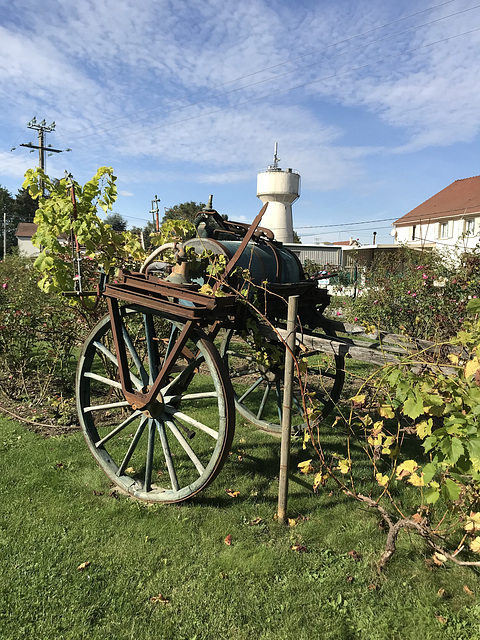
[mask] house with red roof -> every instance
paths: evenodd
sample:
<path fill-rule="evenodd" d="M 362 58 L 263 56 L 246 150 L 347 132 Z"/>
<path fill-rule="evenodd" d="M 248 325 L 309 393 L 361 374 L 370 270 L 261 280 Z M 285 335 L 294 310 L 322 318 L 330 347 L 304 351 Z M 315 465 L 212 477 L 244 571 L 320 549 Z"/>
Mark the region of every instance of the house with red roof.
<path fill-rule="evenodd" d="M 394 222 L 395 234 L 395 242 L 418 248 L 423 247 L 453 248 L 457 245 L 466 249 L 475 247 L 479 240 L 480 224 L 480 175 L 469 178 L 457 180 Z"/>

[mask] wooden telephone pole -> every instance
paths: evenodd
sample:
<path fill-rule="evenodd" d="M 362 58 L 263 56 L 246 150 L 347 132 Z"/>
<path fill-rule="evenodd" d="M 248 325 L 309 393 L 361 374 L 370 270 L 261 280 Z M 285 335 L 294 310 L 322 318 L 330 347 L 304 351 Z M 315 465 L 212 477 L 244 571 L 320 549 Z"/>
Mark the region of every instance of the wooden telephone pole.
<path fill-rule="evenodd" d="M 55 149 L 50 146 L 45 146 L 45 134 L 55 130 L 55 122 L 53 122 L 48 126 L 44 120 L 38 124 L 35 117 L 27 124 L 27 128 L 38 131 L 38 145 L 34 145 L 31 143 L 26 143 L 20 144 L 20 146 L 32 149 L 39 149 L 39 166 L 44 172 L 46 167 L 45 152 L 52 153 L 60 153 L 64 151 L 59 149 Z M 43 191 L 43 181 L 42 183 L 42 193 Z M 70 149 L 65 150 L 70 151 Z"/>

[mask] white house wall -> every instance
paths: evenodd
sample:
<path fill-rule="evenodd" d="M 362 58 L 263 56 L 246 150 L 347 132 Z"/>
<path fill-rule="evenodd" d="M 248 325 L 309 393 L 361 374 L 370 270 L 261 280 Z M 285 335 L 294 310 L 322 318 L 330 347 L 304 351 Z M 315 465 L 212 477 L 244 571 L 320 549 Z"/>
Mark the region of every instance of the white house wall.
<path fill-rule="evenodd" d="M 479 241 L 480 223 L 480 218 L 475 217 L 471 217 L 463 218 L 438 220 L 425 224 L 419 224 L 407 226 L 397 226 L 395 241 L 398 244 L 404 244 L 435 243 L 442 247 L 449 247 L 454 248 L 459 242 L 466 248 L 474 248 Z M 468 236 L 462 238 L 462 235 L 469 229 L 468 224 L 468 220 L 472 220 L 473 229 Z"/>

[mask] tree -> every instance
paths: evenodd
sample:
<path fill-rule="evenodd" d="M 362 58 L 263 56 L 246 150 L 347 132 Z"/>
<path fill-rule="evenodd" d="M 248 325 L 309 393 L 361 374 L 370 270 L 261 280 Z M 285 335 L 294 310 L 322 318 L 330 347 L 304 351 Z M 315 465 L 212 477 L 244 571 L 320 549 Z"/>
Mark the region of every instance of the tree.
<path fill-rule="evenodd" d="M 2 252 L 3 250 L 3 228 L 4 212 L 6 215 L 6 234 L 7 238 L 6 243 L 8 253 L 18 244 L 15 234 L 17 227 L 20 222 L 33 222 L 38 205 L 36 201 L 33 200 L 25 189 L 19 189 L 15 198 L 4 188 L 0 186 L 0 220 L 2 243 Z"/>
<path fill-rule="evenodd" d="M 107 216 L 105 222 L 112 227 L 113 231 L 120 232 L 126 231 L 127 227 L 127 220 L 123 216 L 118 213 L 113 212 Z"/>
<path fill-rule="evenodd" d="M 299 244 L 301 244 L 301 239 L 297 232 L 294 229 L 293 234 L 293 242 Z"/>
<path fill-rule="evenodd" d="M 3 234 L 5 231 L 3 224 L 4 219 L 6 219 L 7 225 L 6 233 L 7 237 L 7 251 L 11 244 L 11 238 L 13 235 L 11 232 L 11 226 L 10 222 L 12 217 L 14 206 L 14 201 L 11 195 L 6 188 L 0 187 L 0 223 L 2 231 L 2 243 L 1 245 L 3 254 Z"/>
<path fill-rule="evenodd" d="M 26 222 L 30 223 L 34 222 L 35 214 L 38 208 L 38 201 L 33 199 L 25 188 L 20 188 L 15 198 L 15 214 L 18 219 L 18 222 Z"/>
<path fill-rule="evenodd" d="M 205 208 L 205 203 L 198 203 L 191 201 L 175 205 L 167 210 L 160 224 L 164 223 L 168 220 L 186 220 L 193 223 L 196 217 L 198 212 Z"/>

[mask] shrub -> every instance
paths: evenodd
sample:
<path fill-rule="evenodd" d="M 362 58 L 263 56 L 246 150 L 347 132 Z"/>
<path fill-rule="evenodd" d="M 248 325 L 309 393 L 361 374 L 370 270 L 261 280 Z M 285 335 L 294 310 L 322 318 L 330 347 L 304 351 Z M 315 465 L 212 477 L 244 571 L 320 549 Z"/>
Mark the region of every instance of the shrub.
<path fill-rule="evenodd" d="M 37 285 L 38 273 L 30 260 L 16 256 L 8 256 L 0 265 L 0 391 L 6 396 L 12 399 L 24 399 L 33 404 L 40 405 L 48 394 L 72 392 L 74 381 L 74 371 L 73 354 L 79 342 L 79 336 L 85 331 L 83 318 L 62 299 L 57 296 L 42 292 Z"/>
<path fill-rule="evenodd" d="M 455 260 L 448 260 L 446 256 L 436 251 L 419 252 L 405 247 L 391 254 L 380 254 L 365 273 L 365 281 L 360 295 L 355 299 L 348 302 L 348 317 L 367 324 L 372 324 L 384 330 L 396 333 L 405 333 L 413 337 L 437 340 L 447 339 L 454 336 L 464 321 L 466 307 L 468 300 L 480 294 L 480 248 L 458 255 Z"/>

